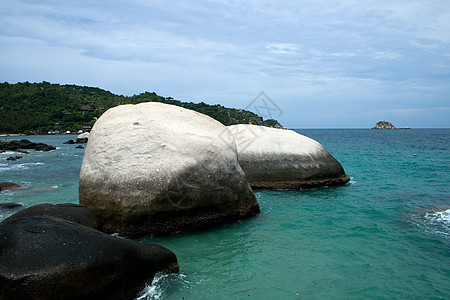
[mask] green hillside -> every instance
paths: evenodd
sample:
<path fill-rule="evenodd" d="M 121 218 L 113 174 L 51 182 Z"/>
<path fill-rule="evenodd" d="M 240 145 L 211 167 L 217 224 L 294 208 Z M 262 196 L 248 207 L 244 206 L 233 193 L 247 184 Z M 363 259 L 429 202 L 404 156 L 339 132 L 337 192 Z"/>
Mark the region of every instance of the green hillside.
<path fill-rule="evenodd" d="M 37 83 L 24 82 L 15 84 L 0 83 L 0 133 L 44 133 L 50 131 L 77 131 L 87 126 L 92 126 L 98 117 L 109 108 L 122 104 L 135 104 L 143 102 L 161 102 L 176 105 L 197 111 L 210 116 L 225 125 L 240 124 L 255 124 L 276 127 L 281 125 L 275 120 L 264 120 L 254 113 L 240 109 L 228 108 L 218 105 L 209 105 L 205 103 L 182 102 L 169 97 L 165 98 L 154 93 L 146 92 L 138 95 L 128 96 L 117 95 L 99 88 L 71 85 L 52 84 L 47 82 Z"/>

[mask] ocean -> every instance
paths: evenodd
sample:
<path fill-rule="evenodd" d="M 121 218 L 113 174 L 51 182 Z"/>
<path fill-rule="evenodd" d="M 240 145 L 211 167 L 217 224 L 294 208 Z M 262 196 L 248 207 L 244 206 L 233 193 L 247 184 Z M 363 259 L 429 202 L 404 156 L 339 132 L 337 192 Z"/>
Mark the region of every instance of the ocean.
<path fill-rule="evenodd" d="M 188 233 L 166 237 L 147 236 L 139 241 L 157 243 L 175 252 L 179 260 L 180 274 L 166 275 L 158 274 L 142 293 L 141 299 L 450 299 L 450 129 L 373 130 L 363 129 L 309 129 L 296 131 L 318 141 L 341 163 L 351 180 L 346 186 L 294 191 L 280 190 L 254 190 L 262 212 L 253 218 L 201 232 Z M 27 186 L 23 189 L 0 192 L 0 203 L 20 203 L 26 207 L 40 203 L 78 203 L 78 175 L 85 150 L 62 144 L 75 136 L 30 136 L 24 138 L 57 146 L 57 150 L 49 152 L 37 152 L 33 150 L 18 161 L 5 161 L 12 153 L 0 153 L 0 182 L 10 181 Z M 0 221 L 12 213 L 0 210 Z"/>

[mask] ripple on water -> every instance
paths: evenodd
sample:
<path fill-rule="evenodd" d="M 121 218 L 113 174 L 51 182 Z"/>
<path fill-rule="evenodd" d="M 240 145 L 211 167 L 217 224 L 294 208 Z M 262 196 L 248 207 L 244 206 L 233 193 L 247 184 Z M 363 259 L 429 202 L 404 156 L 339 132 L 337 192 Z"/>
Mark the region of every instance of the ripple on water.
<path fill-rule="evenodd" d="M 33 166 L 44 165 L 44 163 L 38 162 L 36 163 L 29 163 L 11 164 L 0 164 L 0 172 L 15 171 L 26 170 Z"/>

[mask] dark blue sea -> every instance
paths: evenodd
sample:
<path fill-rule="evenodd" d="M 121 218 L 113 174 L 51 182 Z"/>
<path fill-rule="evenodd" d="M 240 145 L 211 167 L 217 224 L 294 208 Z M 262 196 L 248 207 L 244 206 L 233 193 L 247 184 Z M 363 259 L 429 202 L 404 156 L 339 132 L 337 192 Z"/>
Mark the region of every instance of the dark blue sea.
<path fill-rule="evenodd" d="M 169 248 L 177 254 L 180 266 L 180 275 L 158 275 L 143 293 L 141 299 L 230 299 L 450 299 L 450 129 L 373 130 L 359 129 L 310 129 L 297 131 L 320 142 L 343 166 L 351 180 L 346 186 L 294 191 L 255 190 L 262 212 L 254 218 L 206 231 L 161 238 L 147 237 L 139 240 L 143 242 L 154 242 Z M 62 143 L 75 136 L 31 136 L 26 139 L 47 143 L 59 147 L 54 152 L 32 152 L 18 161 L 5 161 L 12 153 L 0 153 L 0 182 L 10 181 L 27 186 L 20 190 L 0 192 L 0 203 L 15 202 L 27 207 L 39 203 L 51 203 L 78 202 L 78 177 L 84 150 Z M 11 211 L 0 211 L 0 221 L 9 215 Z"/>

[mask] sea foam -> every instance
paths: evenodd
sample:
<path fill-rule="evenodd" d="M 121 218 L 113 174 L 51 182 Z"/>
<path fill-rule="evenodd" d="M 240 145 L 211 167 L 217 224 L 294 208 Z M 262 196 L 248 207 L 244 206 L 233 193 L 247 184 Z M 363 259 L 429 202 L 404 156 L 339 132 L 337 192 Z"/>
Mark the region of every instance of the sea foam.
<path fill-rule="evenodd" d="M 425 218 L 428 219 L 433 222 L 443 223 L 444 224 L 446 223 L 450 225 L 450 209 L 448 209 L 444 211 L 440 211 L 432 213 L 427 213 L 425 214 Z"/>
<path fill-rule="evenodd" d="M 135 300 L 156 300 L 165 298 L 168 296 L 167 292 L 168 288 L 173 286 L 176 281 L 181 281 L 185 283 L 190 283 L 185 279 L 187 275 L 181 274 L 173 274 L 157 273 L 154 277 L 153 281 L 152 281 L 151 285 L 146 285 L 144 289 L 140 294 Z"/>

